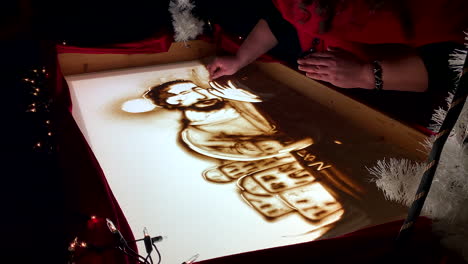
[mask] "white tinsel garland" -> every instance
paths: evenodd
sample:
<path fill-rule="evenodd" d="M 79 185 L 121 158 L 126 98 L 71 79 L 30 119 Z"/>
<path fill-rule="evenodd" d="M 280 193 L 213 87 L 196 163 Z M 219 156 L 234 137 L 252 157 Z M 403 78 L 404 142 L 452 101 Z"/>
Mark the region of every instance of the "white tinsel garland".
<path fill-rule="evenodd" d="M 422 214 L 430 217 L 434 220 L 433 229 L 441 235 L 443 244 L 452 249 L 458 251 L 468 262 L 468 146 L 463 144 L 463 140 L 468 136 L 468 100 L 464 106 L 459 118 L 444 146 L 434 179 L 423 209 Z M 378 188 L 382 190 L 387 198 L 410 206 L 413 200 L 421 178 L 424 172 L 425 163 L 417 162 L 404 159 L 391 159 L 380 161 L 369 171 Z M 452 68 L 460 77 L 464 61 L 467 55 L 467 50 L 456 50 L 451 56 L 449 62 Z M 437 109 L 431 119 L 436 123 L 430 128 L 437 132 L 446 116 L 446 109 Z M 431 149 L 434 137 L 423 143 L 427 151 Z M 447 98 L 448 104 L 452 100 L 453 94 Z"/>
<path fill-rule="evenodd" d="M 177 41 L 185 41 L 189 40 L 194 39 L 203 32 L 204 22 L 193 15 L 192 11 L 195 6 L 190 0 L 171 0 L 169 4 L 169 12 L 171 13 L 173 21 L 172 22 L 175 34 L 174 38 L 176 42 Z"/>

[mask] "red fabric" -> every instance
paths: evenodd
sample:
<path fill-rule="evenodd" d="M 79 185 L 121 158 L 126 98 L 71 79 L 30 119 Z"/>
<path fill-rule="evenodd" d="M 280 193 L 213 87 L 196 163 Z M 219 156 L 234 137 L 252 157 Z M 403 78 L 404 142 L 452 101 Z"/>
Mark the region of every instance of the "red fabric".
<path fill-rule="evenodd" d="M 437 135 L 437 132 L 435 132 L 431 130 L 430 129 L 425 127 L 418 124 L 412 124 L 414 128 L 415 128 L 421 132 L 428 136 L 432 136 Z"/>
<path fill-rule="evenodd" d="M 89 218 L 94 215 L 103 218 L 108 218 L 112 220 L 127 240 L 134 240 L 133 235 L 124 215 L 115 198 L 96 159 L 70 113 L 65 107 L 61 113 L 57 113 L 57 117 L 55 121 L 57 128 L 57 151 L 60 158 L 60 164 L 63 171 L 66 191 L 67 195 L 66 200 L 68 206 L 72 212 L 72 216 L 81 216 Z M 109 237 L 111 233 L 106 226 L 101 226 L 97 228 L 86 223 L 77 223 L 77 227 L 74 231 L 76 236 L 88 243 L 100 246 L 104 246 L 108 242 L 114 242 Z M 122 255 L 112 250 L 101 252 L 90 252 L 75 263 L 134 263 L 129 261 Z M 136 250 L 136 245 L 133 243 L 132 247 Z M 77 219 L 72 219 L 69 221 L 77 221 Z"/>
<path fill-rule="evenodd" d="M 414 34 L 410 39 L 406 38 L 401 21 L 393 12 L 381 10 L 371 13 L 363 0 L 355 0 L 334 17 L 329 33 L 319 34 L 319 25 L 322 19 L 316 12 L 316 3 L 306 7 L 310 15 L 309 21 L 307 13 L 298 8 L 300 0 L 273 0 L 275 4 L 285 19 L 291 23 L 297 30 L 301 46 L 304 51 L 310 48 L 314 38 L 319 38 L 322 42 L 316 47 L 320 52 L 330 46 L 337 47 L 347 50 L 364 59 L 369 58 L 367 44 L 387 44 L 391 43 L 404 44 L 415 47 L 421 46 L 425 44 L 449 41 L 463 43 L 463 31 L 468 25 L 468 16 L 461 10 L 468 10 L 468 6 L 466 0 L 455 0 L 451 1 L 435 0 L 430 1 L 422 0 L 412 0 L 407 2 L 414 29 Z"/>
<path fill-rule="evenodd" d="M 154 53 L 167 52 L 170 46 L 173 41 L 172 35 L 165 32 L 162 32 L 155 36 L 141 41 L 128 43 L 116 44 L 92 48 L 88 47 L 82 47 L 62 45 L 57 45 L 57 53 L 75 53 L 98 54 L 139 54 Z"/>

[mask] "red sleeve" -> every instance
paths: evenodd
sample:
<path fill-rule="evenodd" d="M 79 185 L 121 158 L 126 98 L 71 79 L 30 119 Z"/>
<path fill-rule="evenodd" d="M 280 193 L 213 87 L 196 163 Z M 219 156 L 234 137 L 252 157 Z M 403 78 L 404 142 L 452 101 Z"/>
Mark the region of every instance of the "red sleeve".
<path fill-rule="evenodd" d="M 325 34 L 319 36 L 320 38 L 339 39 L 354 43 L 377 44 L 397 43 L 410 45 L 416 47 L 432 43 L 449 42 L 463 43 L 464 39 L 463 31 L 468 29 L 468 0 L 409 0 L 407 4 L 409 18 L 413 29 L 411 39 L 405 37 L 401 19 L 395 13 L 390 10 L 377 11 L 374 15 L 370 15 L 365 2 L 360 0 L 355 0 L 355 3 L 351 4 L 335 18 L 331 31 Z M 307 13 L 300 10 L 299 6 L 300 0 L 272 0 L 275 5 L 285 19 L 295 26 L 298 31 L 298 35 L 302 38 L 306 37 L 317 32 L 316 27 L 321 19 L 312 11 L 313 7 L 308 7 L 309 12 L 312 16 L 306 19 Z M 308 43 L 309 39 L 301 41 L 304 46 Z M 360 23 L 360 27 L 353 26 L 356 21 Z M 305 23 L 299 22 L 304 19 L 308 21 Z"/>
<path fill-rule="evenodd" d="M 464 43 L 464 31 L 468 29 L 468 1 L 464 0 L 433 0 L 429 1 L 425 0 L 412 0 L 410 5 L 411 15 L 414 31 L 414 35 L 411 42 L 411 45 L 416 46 L 420 46 L 432 43 L 451 42 Z"/>

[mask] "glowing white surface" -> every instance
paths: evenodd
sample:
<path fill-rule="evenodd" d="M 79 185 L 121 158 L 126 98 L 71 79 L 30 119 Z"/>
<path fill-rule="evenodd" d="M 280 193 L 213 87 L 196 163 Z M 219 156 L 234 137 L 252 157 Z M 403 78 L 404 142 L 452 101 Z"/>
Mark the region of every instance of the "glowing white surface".
<path fill-rule="evenodd" d="M 181 112 L 158 109 L 151 113 L 137 114 L 124 113 L 120 109 L 121 104 L 126 100 L 140 97 L 149 85 L 175 79 L 192 79 L 191 68 L 203 67 L 197 61 L 175 64 L 70 76 L 66 77 L 72 95 L 73 115 L 102 167 L 108 182 L 127 219 L 136 238 L 143 238 L 143 228 L 147 227 L 152 236 L 162 235 L 168 238 L 158 244 L 164 263 L 181 263 L 197 253 L 201 254 L 198 260 L 208 259 L 238 253 L 314 240 L 320 234 L 310 234 L 306 236 L 285 237 L 310 231 L 313 226 L 297 214 L 293 214 L 269 223 L 257 212 L 248 206 L 237 193 L 235 184 L 216 184 L 205 181 L 202 176 L 202 171 L 217 164 L 214 160 L 204 159 L 189 152 L 177 141 L 181 126 Z M 139 243 L 139 252 L 144 255 L 144 245 Z"/>

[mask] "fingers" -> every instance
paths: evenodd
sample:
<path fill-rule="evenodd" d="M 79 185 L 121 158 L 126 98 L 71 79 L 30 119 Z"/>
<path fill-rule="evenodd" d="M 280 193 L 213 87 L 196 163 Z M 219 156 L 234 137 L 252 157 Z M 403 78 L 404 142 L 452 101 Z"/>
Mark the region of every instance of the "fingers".
<path fill-rule="evenodd" d="M 211 63 L 207 65 L 207 68 L 210 76 L 210 80 L 216 79 L 217 78 L 221 76 L 219 71 L 221 70 L 220 64 L 219 64 L 216 60 Z"/>
<path fill-rule="evenodd" d="M 212 73 L 214 73 L 216 66 L 215 67 L 214 63 L 211 63 L 206 66 L 206 67 L 211 77 Z"/>
<path fill-rule="evenodd" d="M 303 58 L 298 60 L 298 65 L 299 63 L 298 69 L 305 72 L 307 77 L 311 78 L 311 79 L 323 81 L 330 82 L 330 78 L 329 73 L 330 73 L 330 69 L 336 65 L 336 56 L 330 51 L 325 52 L 317 52 L 309 55 Z"/>
<path fill-rule="evenodd" d="M 207 64 L 207 68 L 210 74 L 210 80 L 213 80 L 225 75 L 231 75 L 235 73 L 239 68 L 239 62 L 237 58 L 233 56 L 229 56 L 225 57 L 218 57 L 213 60 L 208 66 Z"/>
<path fill-rule="evenodd" d="M 208 69 L 209 71 L 210 76 L 210 80 L 213 80 L 218 78 L 226 74 L 224 69 L 221 66 L 215 65 Z"/>
<path fill-rule="evenodd" d="M 225 69 L 224 71 L 221 67 L 217 67 L 213 72 L 210 72 L 210 79 L 213 80 L 225 75 L 227 75 Z"/>
<path fill-rule="evenodd" d="M 327 66 L 315 65 L 299 65 L 298 68 L 299 70 L 307 72 L 316 73 L 326 73 L 329 71 Z"/>
<path fill-rule="evenodd" d="M 304 64 L 298 66 L 298 69 L 305 72 L 307 77 L 308 77 L 315 80 L 319 80 L 323 81 L 330 82 L 329 69 L 329 67 L 324 65 L 312 65 Z"/>
<path fill-rule="evenodd" d="M 226 74 L 222 72 L 226 71 L 223 69 L 225 68 L 223 63 L 219 58 L 215 58 L 211 63 L 207 65 L 207 68 L 210 76 L 210 80 L 213 80 L 222 76 Z"/>
<path fill-rule="evenodd" d="M 328 48 L 327 46 L 327 51 L 331 52 L 332 53 L 342 53 L 346 52 L 342 49 L 335 47 L 333 47 L 329 46 Z"/>
<path fill-rule="evenodd" d="M 297 61 L 299 65 L 300 64 L 305 65 L 303 64 L 315 65 L 330 66 L 334 66 L 338 60 L 347 54 L 347 52 L 339 48 L 332 47 L 328 47 L 326 52 L 315 52 L 308 55 L 303 58 L 301 58 Z"/>
<path fill-rule="evenodd" d="M 299 63 L 298 69 L 305 72 L 308 77 L 319 80 L 329 79 L 329 75 L 332 70 L 336 67 L 337 63 L 337 56 L 331 52 L 327 51 L 328 52 L 317 52 L 309 55 L 304 58 L 298 60 L 298 65 Z"/>
<path fill-rule="evenodd" d="M 333 66 L 335 62 L 335 58 L 333 57 L 322 57 L 310 56 L 305 58 L 304 58 L 297 61 L 299 65 L 314 65 L 329 66 Z"/>
<path fill-rule="evenodd" d="M 319 80 L 327 82 L 330 82 L 330 76 L 326 74 L 312 73 L 306 73 L 306 76 L 310 78 L 315 80 Z"/>
<path fill-rule="evenodd" d="M 334 55 L 332 53 L 328 52 L 316 52 L 309 54 L 303 58 L 316 57 L 320 57 L 327 58 L 334 57 Z"/>

